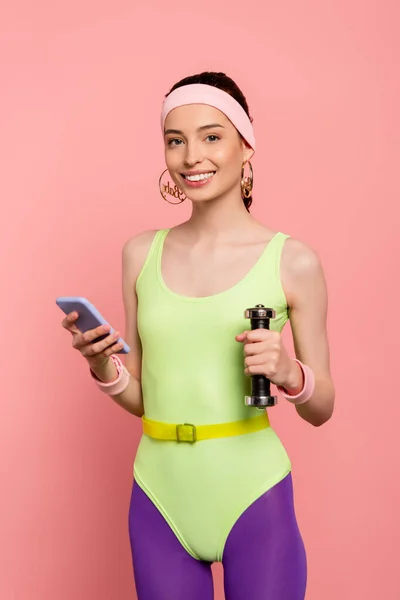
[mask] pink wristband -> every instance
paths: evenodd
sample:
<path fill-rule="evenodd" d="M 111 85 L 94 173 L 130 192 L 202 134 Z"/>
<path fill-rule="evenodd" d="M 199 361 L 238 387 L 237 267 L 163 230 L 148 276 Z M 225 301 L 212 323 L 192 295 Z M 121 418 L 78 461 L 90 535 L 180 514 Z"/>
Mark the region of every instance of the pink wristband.
<path fill-rule="evenodd" d="M 315 389 L 315 377 L 312 369 L 297 359 L 292 359 L 298 363 L 303 372 L 304 380 L 303 388 L 298 394 L 293 396 L 288 394 L 284 388 L 280 386 L 277 386 L 278 391 L 290 402 L 296 405 L 302 404 L 308 401 L 313 394 Z"/>
<path fill-rule="evenodd" d="M 110 357 L 113 361 L 116 367 L 118 375 L 117 379 L 113 381 L 105 383 L 100 381 L 91 370 L 92 377 L 100 390 L 110 396 L 116 395 L 120 394 L 125 391 L 129 383 L 130 373 L 122 363 L 120 359 L 117 355 L 111 355 Z"/>

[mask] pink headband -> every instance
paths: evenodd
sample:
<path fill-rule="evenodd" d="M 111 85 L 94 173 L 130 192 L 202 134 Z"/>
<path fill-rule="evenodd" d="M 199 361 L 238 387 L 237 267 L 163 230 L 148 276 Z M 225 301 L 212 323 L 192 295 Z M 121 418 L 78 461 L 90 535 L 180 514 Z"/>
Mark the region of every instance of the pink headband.
<path fill-rule="evenodd" d="M 175 89 L 165 100 L 163 104 L 161 118 L 161 123 L 163 134 L 165 120 L 170 111 L 180 106 L 191 104 L 206 104 L 214 107 L 223 112 L 254 151 L 255 149 L 255 138 L 252 124 L 244 109 L 231 95 L 213 86 L 202 84 L 190 84 Z"/>

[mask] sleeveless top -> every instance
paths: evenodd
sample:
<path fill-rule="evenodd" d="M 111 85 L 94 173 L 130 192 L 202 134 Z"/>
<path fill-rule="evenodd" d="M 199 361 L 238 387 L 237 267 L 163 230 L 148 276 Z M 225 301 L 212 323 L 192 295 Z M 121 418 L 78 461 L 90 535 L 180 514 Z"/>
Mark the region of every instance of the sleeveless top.
<path fill-rule="evenodd" d="M 276 318 L 270 321 L 270 330 L 281 331 L 288 319 L 287 304 L 279 274 L 281 253 L 284 242 L 289 236 L 279 232 L 269 241 L 256 263 L 239 282 L 229 289 L 211 296 L 201 297 L 187 297 L 171 291 L 164 282 L 161 270 L 161 261 L 164 242 L 170 229 L 162 229 L 157 232 L 136 283 L 138 302 L 138 330 L 142 346 L 142 386 L 145 414 L 148 419 L 173 423 L 211 424 L 233 421 L 259 415 L 259 412 L 244 405 L 244 396 L 250 394 L 251 386 L 250 378 L 244 374 L 243 344 L 236 341 L 235 336 L 250 327 L 250 321 L 243 316 L 246 309 L 261 304 L 276 311 Z"/>

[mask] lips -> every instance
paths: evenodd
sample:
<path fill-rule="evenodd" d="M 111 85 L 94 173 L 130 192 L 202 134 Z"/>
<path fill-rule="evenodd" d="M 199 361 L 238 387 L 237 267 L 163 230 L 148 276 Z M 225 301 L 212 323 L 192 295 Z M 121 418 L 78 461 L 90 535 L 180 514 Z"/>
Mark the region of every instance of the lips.
<path fill-rule="evenodd" d="M 194 172 L 182 174 L 181 175 L 184 181 L 185 186 L 193 188 L 203 187 L 210 183 L 213 179 L 215 175 L 215 171 L 204 171 L 200 172 Z"/>
<path fill-rule="evenodd" d="M 211 179 L 215 173 L 215 171 L 199 171 L 197 172 L 192 172 L 182 173 L 182 177 L 186 180 L 192 182 L 205 181 L 203 180 Z"/>

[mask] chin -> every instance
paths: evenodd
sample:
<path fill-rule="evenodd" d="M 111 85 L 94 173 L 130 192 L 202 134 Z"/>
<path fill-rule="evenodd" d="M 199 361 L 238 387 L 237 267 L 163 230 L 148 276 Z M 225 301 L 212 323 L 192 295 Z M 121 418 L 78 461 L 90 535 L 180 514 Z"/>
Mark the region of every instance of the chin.
<path fill-rule="evenodd" d="M 219 186 L 214 186 L 212 185 L 203 187 L 195 188 L 181 184 L 181 190 L 186 194 L 187 198 L 196 202 L 204 202 L 211 201 L 225 194 L 227 190 L 221 190 Z"/>
<path fill-rule="evenodd" d="M 195 203 L 203 203 L 210 202 L 216 199 L 221 195 L 218 191 L 211 194 L 210 192 L 205 193 L 201 191 L 193 193 L 193 190 L 188 190 L 187 193 L 184 189 L 186 195 L 188 199 Z"/>

